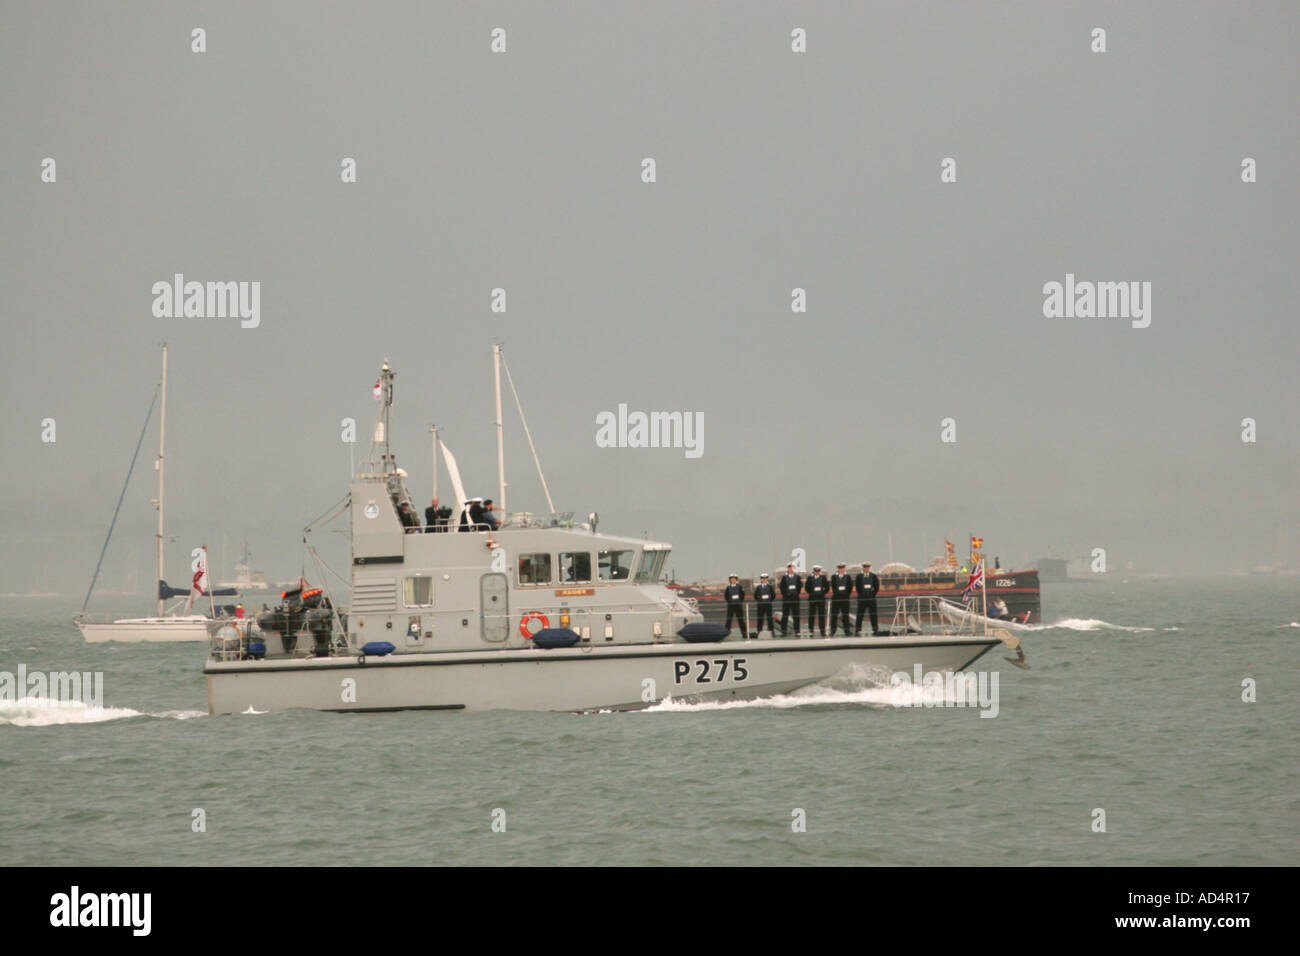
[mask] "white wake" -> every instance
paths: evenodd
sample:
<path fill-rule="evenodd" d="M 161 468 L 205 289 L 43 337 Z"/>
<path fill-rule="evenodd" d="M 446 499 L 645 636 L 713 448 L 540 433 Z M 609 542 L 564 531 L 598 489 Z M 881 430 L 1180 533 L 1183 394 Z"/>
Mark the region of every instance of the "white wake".
<path fill-rule="evenodd" d="M 789 693 L 756 699 L 689 702 L 669 697 L 636 713 L 686 713 L 740 709 L 773 709 L 780 710 L 810 706 L 849 705 L 881 708 L 933 707 L 959 703 L 959 692 L 950 681 L 931 686 L 917 685 L 910 680 L 898 686 L 891 686 L 889 670 L 884 668 L 868 669 L 853 665 L 819 683 Z"/>
<path fill-rule="evenodd" d="M 0 700 L 0 723 L 16 726 L 49 726 L 69 724 L 90 724 L 143 716 L 159 718 L 186 719 L 207 715 L 205 711 L 168 711 L 157 713 L 147 713 L 124 707 L 91 706 L 79 701 L 59 701 L 48 698 L 34 697 L 23 697 L 16 701 Z"/>
<path fill-rule="evenodd" d="M 1053 623 L 1039 625 L 1036 630 L 1065 629 L 1079 631 L 1095 631 L 1104 629 L 1117 630 L 1129 632 L 1146 632 L 1155 631 L 1154 627 L 1136 627 L 1116 624 L 1099 619 L 1087 618 L 1068 618 Z"/>

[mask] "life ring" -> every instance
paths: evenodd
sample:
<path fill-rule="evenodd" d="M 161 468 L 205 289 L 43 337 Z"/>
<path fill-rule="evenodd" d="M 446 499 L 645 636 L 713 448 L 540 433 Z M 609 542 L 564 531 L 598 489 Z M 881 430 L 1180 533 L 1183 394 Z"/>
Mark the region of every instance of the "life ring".
<path fill-rule="evenodd" d="M 519 630 L 524 639 L 530 640 L 537 631 L 549 628 L 549 621 L 546 615 L 537 611 L 531 611 L 524 614 L 522 618 Z M 529 625 L 534 620 L 539 621 L 541 626 L 536 631 L 530 630 Z"/>

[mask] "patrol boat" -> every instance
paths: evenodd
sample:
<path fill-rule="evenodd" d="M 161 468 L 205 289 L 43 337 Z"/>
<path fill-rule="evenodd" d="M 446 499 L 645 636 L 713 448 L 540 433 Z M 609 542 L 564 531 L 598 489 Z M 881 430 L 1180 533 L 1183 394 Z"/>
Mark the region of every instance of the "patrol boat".
<path fill-rule="evenodd" d="M 281 607 L 252 621 L 214 623 L 206 675 L 209 713 L 217 714 L 297 708 L 350 712 L 507 709 L 566 712 L 643 709 L 667 698 L 694 700 L 750 699 L 791 692 L 853 667 L 885 680 L 892 672 L 961 671 L 1002 641 L 1014 647 L 1017 639 L 986 633 L 923 633 L 919 627 L 897 637 L 728 640 L 724 627 L 704 622 L 695 604 L 661 583 L 670 544 L 598 532 L 595 513 L 582 523 L 570 513 L 510 514 L 498 526 L 470 522 L 470 507 L 452 454 L 435 436 L 435 475 L 439 449 L 451 478 L 459 519 L 434 530 L 411 525 L 412 500 L 388 443 L 394 372 L 385 361 L 375 390 L 381 403 L 370 452 L 334 513 L 347 516 L 351 532 L 350 605 L 345 613 L 323 590 L 300 582 Z M 505 499 L 500 390 L 501 346 L 494 346 L 500 503 Z M 307 550 L 320 562 L 306 530 Z"/>

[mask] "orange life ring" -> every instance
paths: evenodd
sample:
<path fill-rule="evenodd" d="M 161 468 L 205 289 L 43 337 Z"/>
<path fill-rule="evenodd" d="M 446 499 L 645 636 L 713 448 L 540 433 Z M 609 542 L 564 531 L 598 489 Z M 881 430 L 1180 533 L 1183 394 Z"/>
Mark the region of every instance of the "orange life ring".
<path fill-rule="evenodd" d="M 546 615 L 540 612 L 535 611 L 531 611 L 524 614 L 521 620 L 520 628 L 520 632 L 524 639 L 532 639 L 536 632 L 529 629 L 529 623 L 534 620 L 540 621 L 541 626 L 540 630 L 549 628 L 549 621 Z"/>

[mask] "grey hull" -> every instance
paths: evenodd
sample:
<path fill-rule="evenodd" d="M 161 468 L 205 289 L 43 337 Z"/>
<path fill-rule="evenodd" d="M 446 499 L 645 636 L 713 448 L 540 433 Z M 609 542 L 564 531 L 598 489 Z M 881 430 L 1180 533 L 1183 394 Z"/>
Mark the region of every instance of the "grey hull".
<path fill-rule="evenodd" d="M 335 711 L 368 712 L 409 709 L 577 711 L 642 709 L 666 698 L 700 700 L 744 700 L 785 693 L 822 681 L 847 668 L 862 669 L 882 678 L 896 672 L 963 670 L 1000 642 L 993 637 L 932 637 L 733 641 L 703 644 L 608 645 L 545 650 L 532 649 L 403 654 L 380 658 L 348 657 L 225 662 L 210 661 L 206 667 L 209 713 L 217 714 L 302 708 Z"/>

